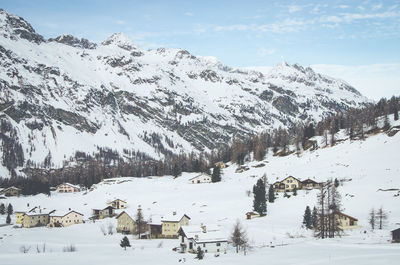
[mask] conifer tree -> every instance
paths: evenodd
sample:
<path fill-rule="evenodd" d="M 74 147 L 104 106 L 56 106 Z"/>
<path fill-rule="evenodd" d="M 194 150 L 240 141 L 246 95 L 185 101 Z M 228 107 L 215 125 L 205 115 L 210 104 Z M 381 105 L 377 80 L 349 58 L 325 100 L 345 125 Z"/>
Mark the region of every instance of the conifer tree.
<path fill-rule="evenodd" d="M 273 203 L 274 202 L 276 198 L 275 197 L 275 192 L 272 184 L 271 186 L 270 184 L 268 194 L 268 199 L 270 203 Z"/>
<path fill-rule="evenodd" d="M 375 210 L 376 209 L 372 208 L 369 214 L 369 221 L 368 219 L 370 226 L 371 224 L 371 229 L 373 230 L 375 229 L 376 215 Z"/>
<path fill-rule="evenodd" d="M 311 229 L 313 224 L 312 223 L 312 216 L 311 211 L 309 206 L 307 206 L 305 210 L 305 212 L 303 218 L 303 222 L 304 226 L 308 229 Z"/>
<path fill-rule="evenodd" d="M 196 254 L 196 258 L 200 260 L 202 260 L 204 257 L 204 252 L 201 248 L 200 245 L 197 249 Z"/>
<path fill-rule="evenodd" d="M 312 213 L 312 226 L 315 230 L 318 226 L 318 211 L 316 207 L 314 207 Z"/>
<path fill-rule="evenodd" d="M 6 219 L 6 223 L 9 224 L 11 223 L 11 218 L 9 214 L 8 214 Z"/>
<path fill-rule="evenodd" d="M 12 203 L 8 204 L 7 210 L 7 214 L 10 215 L 14 214 L 13 213 L 13 206 L 10 204 Z"/>
<path fill-rule="evenodd" d="M 266 197 L 265 184 L 263 180 L 261 179 L 259 179 L 256 184 L 256 185 L 253 186 L 253 195 L 254 193 L 253 207 L 254 211 L 258 212 L 261 215 L 265 215 L 267 211 L 266 204 Z"/>
<path fill-rule="evenodd" d="M 297 188 L 296 186 L 293 190 L 293 196 L 297 196 Z"/>
<path fill-rule="evenodd" d="M 120 243 L 120 246 L 126 250 L 126 247 L 131 247 L 129 240 L 127 236 L 124 236 Z"/>
<path fill-rule="evenodd" d="M 212 176 L 212 181 L 213 183 L 221 181 L 220 172 L 220 168 L 218 166 L 214 166 Z"/>
<path fill-rule="evenodd" d="M 5 206 L 2 202 L 0 205 L 0 215 L 4 215 L 5 213 Z"/>
<path fill-rule="evenodd" d="M 336 178 L 335 177 L 334 184 L 334 185 L 336 188 L 339 187 L 339 180 Z"/>
<path fill-rule="evenodd" d="M 145 220 L 144 219 L 142 211 L 140 204 L 137 210 L 136 216 L 136 220 L 135 220 L 137 228 L 136 233 L 137 234 L 139 239 L 141 238 L 141 234 L 143 234 L 146 230 L 146 226 L 147 224 Z"/>

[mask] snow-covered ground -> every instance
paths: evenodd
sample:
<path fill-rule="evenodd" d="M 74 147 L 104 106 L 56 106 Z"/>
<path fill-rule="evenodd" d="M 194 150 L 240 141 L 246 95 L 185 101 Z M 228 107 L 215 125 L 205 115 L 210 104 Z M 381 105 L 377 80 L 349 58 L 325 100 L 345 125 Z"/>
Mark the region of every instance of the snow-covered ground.
<path fill-rule="evenodd" d="M 101 225 L 107 226 L 111 221 L 116 226 L 116 219 L 107 219 L 94 223 L 90 222 L 65 228 L 42 228 L 21 229 L 10 226 L 0 227 L 0 264 L 52 264 L 56 262 L 60 264 L 85 264 L 92 261 L 100 264 L 177 264 L 179 259 L 186 258 L 186 263 L 225 264 L 379 264 L 397 264 L 400 257 L 400 244 L 390 244 L 390 230 L 400 227 L 400 196 L 395 196 L 400 191 L 383 191 L 379 189 L 400 189 L 400 165 L 398 155 L 400 144 L 400 132 L 391 138 L 384 133 L 372 136 L 363 141 L 344 141 L 335 146 L 305 152 L 299 156 L 294 154 L 286 157 L 274 157 L 269 154 L 263 163 L 264 167 L 254 167 L 262 162 L 252 162 L 248 164 L 250 169 L 242 173 L 235 173 L 237 165 L 231 165 L 223 171 L 222 181 L 218 183 L 202 184 L 189 184 L 188 179 L 197 174 L 184 173 L 181 177 L 175 178 L 168 176 L 137 179 L 133 178 L 121 178 L 100 183 L 92 191 L 73 194 L 58 194 L 52 193 L 52 197 L 41 195 L 6 199 L 0 201 L 13 204 L 15 210 L 25 208 L 27 203 L 53 209 L 62 209 L 71 208 L 84 214 L 88 218 L 92 208 L 101 205 L 114 198 L 121 198 L 128 202 L 128 210 L 134 212 L 140 204 L 146 217 L 171 214 L 174 210 L 191 216 L 191 224 L 219 225 L 228 237 L 235 221 L 239 218 L 247 231 L 252 248 L 245 257 L 242 253 L 236 254 L 233 248 L 218 258 L 208 253 L 203 261 L 195 260 L 193 254 L 178 254 L 171 249 L 179 245 L 178 240 L 136 240 L 130 236 L 132 247 L 124 251 L 119 245 L 122 235 L 103 236 L 100 230 Z M 315 206 L 317 191 L 299 191 L 297 196 L 286 198 L 280 197 L 273 203 L 268 203 L 268 216 L 251 220 L 245 220 L 245 212 L 252 210 L 252 197 L 245 194 L 265 172 L 270 183 L 290 175 L 303 179 L 309 178 L 321 181 L 331 178 L 346 179 L 340 187 L 344 212 L 358 219 L 362 228 L 347 232 L 343 237 L 323 240 L 313 238 L 311 232 L 301 228 L 302 217 L 306 206 Z M 376 209 L 382 206 L 388 212 L 389 218 L 384 230 L 371 231 L 368 225 L 368 214 L 372 206 Z M 62 248 L 70 244 L 76 245 L 77 251 L 72 253 L 63 252 Z M 20 246 L 31 246 L 29 253 L 21 253 Z M 36 252 L 37 246 L 41 249 L 46 244 L 46 254 Z M 5 217 L 1 216 L 0 223 L 4 223 Z M 12 216 L 13 223 L 16 216 Z"/>

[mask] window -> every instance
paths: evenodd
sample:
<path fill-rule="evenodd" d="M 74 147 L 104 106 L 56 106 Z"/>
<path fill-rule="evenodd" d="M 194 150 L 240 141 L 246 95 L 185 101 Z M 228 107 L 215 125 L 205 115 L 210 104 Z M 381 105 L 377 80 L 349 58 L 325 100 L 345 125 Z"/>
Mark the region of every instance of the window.
<path fill-rule="evenodd" d="M 206 244 L 204 242 L 203 247 L 206 247 Z"/>
<path fill-rule="evenodd" d="M 216 246 L 220 246 L 221 244 L 219 241 L 217 244 L 216 242 Z"/>

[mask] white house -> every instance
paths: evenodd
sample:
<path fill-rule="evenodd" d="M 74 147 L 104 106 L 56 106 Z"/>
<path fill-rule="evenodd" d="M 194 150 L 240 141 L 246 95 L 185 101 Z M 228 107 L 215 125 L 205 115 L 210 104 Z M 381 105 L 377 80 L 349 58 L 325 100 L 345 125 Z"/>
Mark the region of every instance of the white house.
<path fill-rule="evenodd" d="M 206 253 L 225 253 L 227 249 L 228 241 L 224 233 L 223 233 L 216 227 L 212 227 L 208 228 L 205 226 L 200 226 L 182 226 L 179 231 L 179 236 L 180 242 L 181 252 L 185 252 L 196 253 L 198 246 Z"/>
<path fill-rule="evenodd" d="M 189 178 L 189 183 L 193 184 L 206 183 L 211 183 L 212 181 L 212 180 L 211 176 L 205 173 L 203 173 L 201 174 L 196 176 L 190 179 Z"/>
<path fill-rule="evenodd" d="M 69 193 L 78 192 L 80 191 L 80 187 L 76 185 L 74 185 L 70 183 L 62 183 L 56 187 L 56 192 L 63 193 Z"/>

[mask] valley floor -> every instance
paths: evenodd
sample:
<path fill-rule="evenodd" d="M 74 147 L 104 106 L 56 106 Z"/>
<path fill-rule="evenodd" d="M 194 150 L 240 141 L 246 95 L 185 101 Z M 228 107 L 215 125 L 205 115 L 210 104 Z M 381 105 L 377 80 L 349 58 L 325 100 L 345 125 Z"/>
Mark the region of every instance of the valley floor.
<path fill-rule="evenodd" d="M 179 240 L 156 239 L 150 240 L 135 240 L 131 235 L 129 238 L 133 246 L 125 251 L 118 245 L 123 235 L 117 234 L 104 236 L 99 229 L 102 225 L 107 226 L 110 222 L 116 225 L 116 219 L 109 219 L 77 225 L 65 228 L 48 228 L 44 227 L 25 229 L 4 226 L 0 227 L 0 265 L 37 264 L 85 264 L 92 262 L 98 264 L 175 264 L 184 258 L 188 264 L 200 263 L 209 264 L 337 264 L 345 265 L 362 264 L 398 264 L 400 257 L 400 244 L 392 244 L 390 231 L 400 226 L 400 198 L 398 189 L 400 189 L 400 165 L 398 158 L 398 151 L 400 147 L 400 132 L 392 137 L 382 134 L 372 136 L 364 141 L 345 141 L 333 147 L 304 152 L 301 156 L 292 155 L 284 157 L 267 156 L 264 162 L 253 162 L 248 164 L 249 170 L 242 173 L 235 173 L 237 165 L 231 165 L 223 171 L 221 183 L 199 184 L 189 184 L 188 180 L 197 174 L 184 173 L 181 177 L 175 178 L 168 176 L 137 179 L 133 178 L 123 178 L 108 180 L 95 186 L 92 191 L 72 194 L 54 194 L 50 198 L 44 195 L 13 197 L 0 201 L 4 203 L 12 203 L 14 210 L 25 208 L 26 204 L 37 205 L 51 209 L 63 209 L 70 208 L 84 214 L 86 219 L 90 216 L 92 208 L 114 198 L 121 198 L 128 202 L 128 211 L 134 212 L 140 204 L 146 217 L 170 214 L 174 211 L 185 213 L 191 217 L 191 224 L 218 225 L 228 238 L 236 219 L 240 220 L 247 231 L 252 248 L 245 257 L 242 252 L 237 255 L 233 248 L 229 248 L 226 254 L 216 257 L 207 252 L 204 260 L 196 260 L 192 254 L 180 254 L 171 250 L 179 245 Z M 245 213 L 252 210 L 252 196 L 248 196 L 247 192 L 265 172 L 270 184 L 289 175 L 302 179 L 310 178 L 319 181 L 335 178 L 342 180 L 340 190 L 342 197 L 343 212 L 358 218 L 361 228 L 349 231 L 339 238 L 320 240 L 313 237 L 312 232 L 301 228 L 303 214 L 306 206 L 315 207 L 317 191 L 299 191 L 297 196 L 283 199 L 282 195 L 273 203 L 268 203 L 268 216 L 246 221 Z M 371 231 L 368 225 L 368 214 L 371 208 L 377 209 L 382 206 L 388 213 L 389 218 L 383 230 Z M 63 252 L 63 248 L 71 244 L 77 248 L 76 252 Z M 30 247 L 29 253 L 23 253 L 19 250 L 23 246 Z M 44 244 L 46 248 L 45 253 L 37 253 L 37 246 L 41 252 Z M 0 216 L 0 223 L 5 223 L 5 216 Z M 261 163 L 265 166 L 254 167 Z"/>

